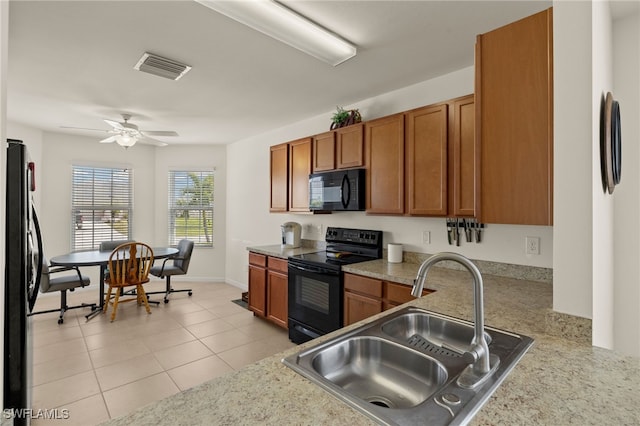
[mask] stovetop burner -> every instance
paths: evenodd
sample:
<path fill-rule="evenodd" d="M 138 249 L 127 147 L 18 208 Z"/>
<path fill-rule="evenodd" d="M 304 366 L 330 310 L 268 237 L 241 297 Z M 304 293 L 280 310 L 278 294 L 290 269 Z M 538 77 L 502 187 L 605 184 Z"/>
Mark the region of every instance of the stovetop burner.
<path fill-rule="evenodd" d="M 327 243 L 326 250 L 313 253 L 302 254 L 289 257 L 289 261 L 293 263 L 308 265 L 309 264 L 334 270 L 340 270 L 341 266 L 356 263 L 382 258 L 382 231 L 328 227 L 325 238 Z"/>

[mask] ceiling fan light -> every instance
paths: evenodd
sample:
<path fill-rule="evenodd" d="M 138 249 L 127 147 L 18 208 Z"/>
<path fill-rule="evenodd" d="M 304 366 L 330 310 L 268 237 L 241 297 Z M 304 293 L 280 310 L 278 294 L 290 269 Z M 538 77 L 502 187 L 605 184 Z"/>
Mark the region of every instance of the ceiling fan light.
<path fill-rule="evenodd" d="M 137 142 L 137 138 L 135 136 L 131 136 L 125 133 L 115 136 L 117 144 L 126 148 L 133 146 Z"/>

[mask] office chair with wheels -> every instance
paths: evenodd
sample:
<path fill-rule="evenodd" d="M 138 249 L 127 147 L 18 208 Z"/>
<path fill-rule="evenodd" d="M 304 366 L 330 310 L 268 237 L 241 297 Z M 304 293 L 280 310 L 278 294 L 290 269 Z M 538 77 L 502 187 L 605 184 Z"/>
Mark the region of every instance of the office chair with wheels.
<path fill-rule="evenodd" d="M 71 306 L 67 306 L 67 291 L 73 291 L 77 288 L 82 287 L 87 287 L 90 283 L 90 278 L 81 274 L 78 267 L 50 267 L 43 255 L 41 267 L 42 275 L 40 283 L 40 292 L 45 293 L 60 292 L 60 308 L 34 312 L 29 315 L 34 315 L 55 312 L 60 312 L 58 320 L 58 324 L 64 323 L 64 315 L 67 310 L 89 307 L 93 310 L 97 309 L 95 303 L 89 304 L 82 303 L 81 305 Z M 73 271 L 76 273 L 52 278 L 51 276 L 56 273 Z"/>
<path fill-rule="evenodd" d="M 113 309 L 111 317 L 111 321 L 115 320 L 119 303 L 131 301 L 136 301 L 139 305 L 144 304 L 148 314 L 152 314 L 142 285 L 149 281 L 149 272 L 154 259 L 152 248 L 146 244 L 139 242 L 129 242 L 118 246 L 112 252 L 109 258 L 108 267 L 108 274 L 105 278 L 105 281 L 108 285 L 107 295 L 105 297 L 103 313 L 107 312 L 109 305 L 113 305 Z M 136 290 L 133 298 L 127 298 L 120 300 L 123 295 L 123 288 L 134 286 Z M 112 300 L 112 292 L 115 288 L 115 293 Z"/>
<path fill-rule="evenodd" d="M 161 265 L 152 267 L 150 273 L 155 276 L 162 278 L 166 278 L 166 288 L 164 292 L 160 291 L 146 293 L 149 294 L 164 294 L 164 303 L 169 303 L 168 297 L 171 293 L 180 292 L 187 292 L 190 297 L 192 294 L 192 289 L 184 289 L 176 290 L 172 288 L 170 280 L 172 275 L 183 275 L 187 274 L 194 245 L 193 241 L 186 239 L 181 239 L 178 244 L 178 252 L 175 256 L 165 259 Z M 172 264 L 167 263 L 172 260 Z"/>

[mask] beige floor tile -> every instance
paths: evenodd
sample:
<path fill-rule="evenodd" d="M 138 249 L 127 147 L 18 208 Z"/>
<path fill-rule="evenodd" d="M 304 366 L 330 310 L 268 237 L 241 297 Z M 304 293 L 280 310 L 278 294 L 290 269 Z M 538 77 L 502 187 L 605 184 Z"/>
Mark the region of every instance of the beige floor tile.
<path fill-rule="evenodd" d="M 240 369 L 245 366 L 260 360 L 275 353 L 274 349 L 268 344 L 262 341 L 255 341 L 248 344 L 240 346 L 234 348 L 217 354 L 220 358 L 236 370 Z"/>
<path fill-rule="evenodd" d="M 119 417 L 147 404 L 162 399 L 179 392 L 179 388 L 174 383 L 168 374 L 163 372 L 105 392 L 103 394 L 111 418 Z"/>
<path fill-rule="evenodd" d="M 50 361 L 58 358 L 62 358 L 70 355 L 85 352 L 87 352 L 87 348 L 84 339 L 80 338 L 43 346 L 35 347 L 33 353 L 33 361 L 34 365 L 44 362 Z"/>
<path fill-rule="evenodd" d="M 127 341 L 119 342 L 100 349 L 88 351 L 95 369 L 136 357 L 145 354 L 150 353 L 150 351 L 142 342 L 135 340 L 129 340 Z"/>
<path fill-rule="evenodd" d="M 265 320 L 261 320 L 248 325 L 236 327 L 239 331 L 255 339 L 263 339 L 267 338 L 271 336 L 277 336 L 287 331 L 282 328 Z"/>
<path fill-rule="evenodd" d="M 109 420 L 109 415 L 102 395 L 98 394 L 66 405 L 62 408 L 58 409 L 57 414 L 63 418 L 62 420 L 56 420 L 34 419 L 31 424 L 34 426 L 88 426 L 97 425 L 105 421 Z"/>
<path fill-rule="evenodd" d="M 68 404 L 101 393 L 94 371 L 89 371 L 33 387 L 33 409 L 65 408 Z"/>
<path fill-rule="evenodd" d="M 214 355 L 168 370 L 168 373 L 180 389 L 184 390 L 205 382 L 234 370 L 229 365 L 215 355 Z"/>
<path fill-rule="evenodd" d="M 100 314 L 88 321 L 84 318 L 85 309 L 67 312 L 64 324 L 58 326 L 56 313 L 33 316 L 32 321 L 34 333 L 34 408 L 70 409 L 70 418 L 52 423 L 39 419 L 32 424 L 36 426 L 53 425 L 97 424 L 110 417 L 122 415 L 145 404 L 214 378 L 292 346 L 286 331 L 259 318 L 230 301 L 241 297 L 242 290 L 224 283 L 180 282 L 176 280 L 174 288 L 192 288 L 195 294 L 189 298 L 186 293 L 173 293 L 168 304 L 152 305 L 152 315 L 130 302 L 120 307 L 116 321 L 110 323 L 110 316 Z M 82 300 L 91 301 L 95 290 L 74 295 L 70 302 L 74 304 Z M 38 301 L 39 306 L 57 306 L 60 298 L 50 297 Z M 164 281 L 156 281 L 153 288 L 161 291 L 164 287 Z M 154 295 L 157 300 L 162 301 L 162 295 Z"/>
<path fill-rule="evenodd" d="M 148 335 L 140 338 L 141 340 L 151 351 L 156 352 L 163 349 L 184 343 L 195 340 L 195 336 L 185 329 L 183 328 L 178 328 L 176 329 Z"/>
<path fill-rule="evenodd" d="M 204 309 L 199 311 L 174 315 L 173 316 L 178 322 L 184 326 L 187 326 L 200 323 L 214 319 L 218 319 L 218 317 L 212 313 Z"/>
<path fill-rule="evenodd" d="M 146 354 L 141 356 L 96 369 L 95 371 L 98 381 L 103 392 L 128 383 L 151 376 L 164 371 L 162 366 L 158 362 L 152 354 Z"/>
<path fill-rule="evenodd" d="M 226 317 L 231 316 L 235 314 L 246 313 L 253 313 L 246 309 L 230 301 L 226 301 L 226 303 L 208 308 L 207 309 L 214 314 L 220 317 Z"/>
<path fill-rule="evenodd" d="M 78 353 L 69 355 L 64 357 L 56 358 L 50 361 L 35 364 L 33 370 L 33 384 L 34 386 L 55 381 L 66 377 L 75 375 L 84 372 L 94 370 L 88 352 L 80 352 Z"/>
<path fill-rule="evenodd" d="M 208 321 L 188 326 L 185 328 L 191 333 L 198 338 L 201 338 L 232 329 L 235 327 L 222 319 L 215 319 Z"/>
<path fill-rule="evenodd" d="M 215 353 L 223 352 L 236 347 L 250 343 L 255 340 L 246 334 L 238 332 L 238 331 L 234 329 L 232 330 L 226 331 L 202 338 L 200 341 L 206 345 L 211 350 Z"/>
<path fill-rule="evenodd" d="M 45 331 L 39 332 L 33 342 L 34 348 L 45 346 L 50 344 L 62 342 L 83 337 L 80 327 L 77 325 L 70 327 L 61 327 L 57 329 L 52 329 Z"/>
<path fill-rule="evenodd" d="M 166 371 L 167 370 L 209 356 L 213 354 L 205 345 L 198 341 L 192 341 L 158 351 L 153 354 Z"/>

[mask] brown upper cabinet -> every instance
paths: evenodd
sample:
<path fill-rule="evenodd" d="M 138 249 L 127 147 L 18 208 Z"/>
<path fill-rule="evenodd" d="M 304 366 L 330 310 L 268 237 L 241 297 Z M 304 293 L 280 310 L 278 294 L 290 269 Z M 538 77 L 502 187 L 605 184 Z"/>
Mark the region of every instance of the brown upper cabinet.
<path fill-rule="evenodd" d="M 367 213 L 386 214 L 404 214 L 404 208 L 404 114 L 397 114 L 366 122 L 365 126 L 366 188 L 366 209 Z"/>
<path fill-rule="evenodd" d="M 318 172 L 350 168 L 360 167 L 364 166 L 363 131 L 363 124 L 356 124 L 317 135 L 313 137 L 313 173 Z"/>
<path fill-rule="evenodd" d="M 359 167 L 364 167 L 363 124 L 355 124 L 347 127 L 340 128 L 335 131 L 336 135 L 336 167 L 339 169 Z"/>
<path fill-rule="evenodd" d="M 310 137 L 270 147 L 270 169 L 271 197 L 270 212 L 309 212 L 309 207 L 308 177 L 311 172 L 312 162 L 312 140 Z"/>
<path fill-rule="evenodd" d="M 288 209 L 288 189 L 289 151 L 289 145 L 286 143 L 270 147 L 270 212 L 286 212 Z"/>
<path fill-rule="evenodd" d="M 475 142 L 475 117 L 474 94 L 451 100 L 449 112 L 451 126 L 449 144 L 450 165 L 449 174 L 449 216 L 464 217 L 475 217 L 476 193 L 475 179 L 476 175 L 477 146 Z"/>
<path fill-rule="evenodd" d="M 289 143 L 289 211 L 294 212 L 309 212 L 309 174 L 311 173 L 312 161 L 312 138 L 304 138 Z"/>
<path fill-rule="evenodd" d="M 313 137 L 313 173 L 318 172 L 334 170 L 336 166 L 335 145 L 335 131 L 329 131 Z"/>
<path fill-rule="evenodd" d="M 479 197 L 477 207 L 480 221 L 487 223 L 540 225 L 553 225 L 553 117 L 552 10 L 548 9 L 477 37 L 476 48 L 476 135 L 480 152 L 478 173 Z"/>
<path fill-rule="evenodd" d="M 405 183 L 407 192 L 407 214 L 414 215 L 443 216 L 447 214 L 447 193 L 448 179 L 447 170 L 448 104 L 440 104 L 408 111 L 405 115 L 405 132 L 406 164 L 407 174 Z"/>

